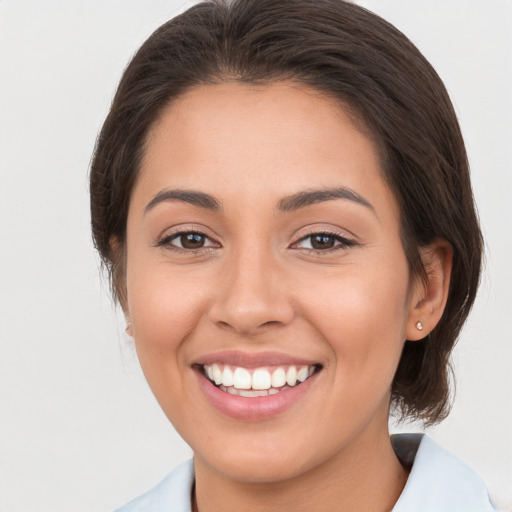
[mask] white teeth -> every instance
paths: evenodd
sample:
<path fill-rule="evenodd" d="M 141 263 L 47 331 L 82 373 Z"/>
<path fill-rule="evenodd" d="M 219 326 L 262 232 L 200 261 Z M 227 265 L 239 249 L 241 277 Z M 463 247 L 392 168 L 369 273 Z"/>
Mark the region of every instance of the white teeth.
<path fill-rule="evenodd" d="M 267 370 L 263 369 L 258 369 L 253 372 L 252 378 L 252 389 L 257 390 L 266 390 L 270 388 L 272 383 L 270 374 Z"/>
<path fill-rule="evenodd" d="M 300 368 L 297 373 L 297 380 L 301 382 L 304 382 L 308 377 L 308 367 L 306 366 L 301 368 Z"/>
<path fill-rule="evenodd" d="M 217 364 L 215 363 L 212 368 L 213 374 L 213 378 L 215 382 L 216 385 L 218 385 L 222 383 L 222 372 Z"/>
<path fill-rule="evenodd" d="M 232 386 L 234 382 L 234 378 L 232 370 L 227 366 L 224 369 L 222 376 L 222 384 L 227 387 Z"/>
<path fill-rule="evenodd" d="M 294 386 L 296 384 L 297 380 L 297 371 L 295 366 L 290 366 L 287 372 L 286 377 L 287 384 L 290 386 Z"/>
<path fill-rule="evenodd" d="M 272 395 L 303 382 L 315 373 L 315 366 L 301 366 L 297 371 L 297 367 L 293 365 L 286 367 L 276 367 L 272 373 L 264 368 L 259 368 L 252 371 L 252 375 L 248 369 L 241 367 L 235 368 L 216 363 L 203 366 L 205 375 L 223 391 L 241 396 L 251 397 Z"/>
<path fill-rule="evenodd" d="M 248 370 L 239 367 L 235 369 L 233 377 L 233 386 L 238 389 L 251 389 L 252 382 L 251 375 Z"/>
<path fill-rule="evenodd" d="M 286 373 L 284 369 L 282 368 L 277 368 L 272 374 L 271 381 L 272 387 L 277 388 L 284 386 L 286 383 Z"/>
<path fill-rule="evenodd" d="M 266 396 L 268 395 L 268 391 L 264 390 L 238 390 L 238 392 L 239 396 L 246 397 L 255 397 Z"/>
<path fill-rule="evenodd" d="M 286 386 L 280 389 L 271 388 L 267 390 L 252 390 L 254 389 L 246 390 L 241 390 L 237 389 L 232 386 L 227 388 L 222 385 L 218 387 L 223 391 L 233 395 L 245 397 L 259 397 L 273 395 L 277 394 L 285 390 L 290 389 L 290 387 Z"/>

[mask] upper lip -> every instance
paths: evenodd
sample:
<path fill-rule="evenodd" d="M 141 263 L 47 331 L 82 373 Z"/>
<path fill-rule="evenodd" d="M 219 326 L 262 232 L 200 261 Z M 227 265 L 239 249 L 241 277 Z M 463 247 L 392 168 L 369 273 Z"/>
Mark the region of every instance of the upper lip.
<path fill-rule="evenodd" d="M 304 366 L 319 365 L 318 361 L 303 358 L 277 352 L 256 352 L 254 353 L 242 351 L 233 350 L 211 353 L 207 354 L 196 359 L 192 365 L 207 365 L 217 363 L 238 367 L 249 368 L 255 368 L 267 366 L 278 366 L 291 365 Z"/>

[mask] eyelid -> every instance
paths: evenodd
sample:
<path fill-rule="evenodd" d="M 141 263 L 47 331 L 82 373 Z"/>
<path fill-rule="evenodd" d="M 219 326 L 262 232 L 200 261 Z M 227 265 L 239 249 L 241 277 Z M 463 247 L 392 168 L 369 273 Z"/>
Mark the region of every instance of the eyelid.
<path fill-rule="evenodd" d="M 214 248 L 221 248 L 222 244 L 218 241 L 218 237 L 209 233 L 209 229 L 203 226 L 199 227 L 192 225 L 180 225 L 165 230 L 163 234 L 159 236 L 154 244 L 155 247 L 161 247 L 176 251 L 189 253 L 210 250 Z M 304 250 L 317 253 L 326 253 L 359 245 L 352 235 L 347 235 L 345 230 L 340 230 L 331 227 L 327 228 L 319 226 L 317 227 L 310 227 L 301 233 L 288 248 L 299 250 Z M 185 234 L 191 233 L 198 234 L 206 239 L 209 243 L 209 245 L 194 249 L 180 247 L 171 243 L 175 239 Z M 337 243 L 333 247 L 322 249 L 296 247 L 301 242 L 316 235 L 326 235 L 335 239 Z"/>
<path fill-rule="evenodd" d="M 154 245 L 156 247 L 161 247 L 183 252 L 191 253 L 221 247 L 221 243 L 217 241 L 216 237 L 208 233 L 210 230 L 204 227 L 190 226 L 184 225 L 180 225 L 165 230 L 162 234 L 158 236 Z M 172 243 L 170 242 L 183 235 L 192 233 L 200 235 L 212 243 L 206 246 L 195 249 L 189 249 L 170 244 Z"/>
<path fill-rule="evenodd" d="M 313 252 L 324 253 L 341 249 L 346 249 L 358 245 L 358 243 L 352 236 L 347 236 L 345 232 L 331 228 L 326 228 L 319 227 L 315 228 L 310 228 L 304 233 L 294 242 L 289 246 L 293 249 L 301 249 Z M 293 247 L 301 242 L 316 235 L 326 235 L 335 238 L 338 244 L 331 248 L 321 249 Z"/>

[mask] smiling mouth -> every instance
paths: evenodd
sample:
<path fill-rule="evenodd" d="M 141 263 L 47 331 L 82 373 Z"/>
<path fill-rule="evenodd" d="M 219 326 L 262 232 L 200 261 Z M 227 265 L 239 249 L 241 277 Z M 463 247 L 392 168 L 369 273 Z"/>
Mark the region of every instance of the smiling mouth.
<path fill-rule="evenodd" d="M 274 395 L 296 387 L 304 382 L 321 369 L 320 365 L 291 365 L 250 369 L 238 366 L 233 366 L 215 363 L 202 365 L 202 373 L 208 380 L 220 390 L 230 394 L 245 397 L 258 397 Z"/>

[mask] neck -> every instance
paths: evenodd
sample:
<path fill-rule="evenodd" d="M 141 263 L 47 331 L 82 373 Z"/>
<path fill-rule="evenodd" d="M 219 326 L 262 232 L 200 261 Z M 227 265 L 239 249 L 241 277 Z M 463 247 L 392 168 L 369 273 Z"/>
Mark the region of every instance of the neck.
<path fill-rule="evenodd" d="M 284 481 L 259 483 L 237 481 L 221 475 L 199 458 L 195 457 L 196 486 L 195 491 L 195 512 L 227 512 L 243 510 L 247 512 L 266 512 L 274 510 L 282 512 L 308 512 L 315 510 L 341 511 L 346 510 L 369 510 L 377 512 L 387 512 L 391 511 L 405 485 L 408 475 L 395 455 L 388 433 L 366 440 L 364 435 L 350 443 L 350 446 L 344 449 L 331 458 L 306 472 Z M 371 446 L 370 451 L 364 446 Z"/>

